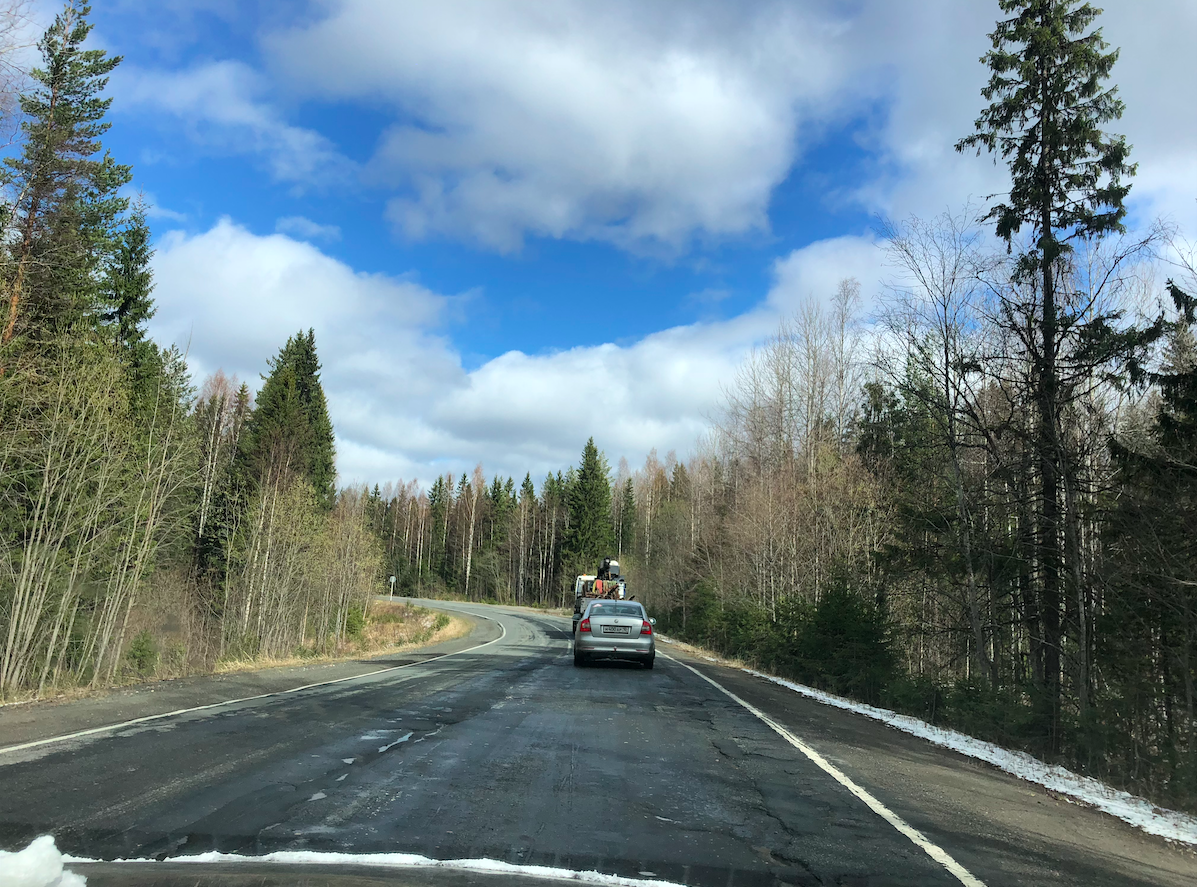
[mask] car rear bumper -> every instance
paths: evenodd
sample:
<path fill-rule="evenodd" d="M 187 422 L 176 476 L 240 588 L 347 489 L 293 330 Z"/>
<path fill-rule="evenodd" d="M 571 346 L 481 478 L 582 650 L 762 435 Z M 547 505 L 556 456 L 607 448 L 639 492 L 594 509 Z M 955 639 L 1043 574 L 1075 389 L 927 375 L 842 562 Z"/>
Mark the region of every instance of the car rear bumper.
<path fill-rule="evenodd" d="M 640 659 L 649 658 L 655 654 L 655 645 L 652 636 L 639 636 L 635 638 L 623 639 L 604 638 L 600 636 L 596 638 L 575 637 L 574 652 L 588 657 L 599 658 L 617 658 Z"/>

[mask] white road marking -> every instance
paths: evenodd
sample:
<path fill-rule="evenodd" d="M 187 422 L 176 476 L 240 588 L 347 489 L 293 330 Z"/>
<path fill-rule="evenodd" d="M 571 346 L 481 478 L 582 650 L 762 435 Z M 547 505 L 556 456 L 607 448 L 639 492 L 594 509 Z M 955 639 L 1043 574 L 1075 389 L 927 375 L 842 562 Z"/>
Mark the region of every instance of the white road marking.
<path fill-rule="evenodd" d="M 142 717 L 118 723 L 83 730 L 48 738 L 0 748 L 0 756 L 52 744 L 121 729 L 146 722 L 277 696 L 369 677 L 424 664 L 478 650 L 502 640 L 506 635 L 506 630 L 499 621 L 480 614 L 467 613 L 494 622 L 501 628 L 499 637 L 479 645 L 417 662 L 385 668 L 366 673 L 253 696 L 229 700 Z"/>
<path fill-rule="evenodd" d="M 986 887 L 983 883 L 957 862 L 944 850 L 902 819 L 817 752 L 779 723 L 711 678 L 689 665 L 663 653 L 667 659 L 689 670 L 719 690 L 765 723 L 790 744 L 801 752 L 817 766 L 833 778 L 948 871 L 966 887 Z"/>

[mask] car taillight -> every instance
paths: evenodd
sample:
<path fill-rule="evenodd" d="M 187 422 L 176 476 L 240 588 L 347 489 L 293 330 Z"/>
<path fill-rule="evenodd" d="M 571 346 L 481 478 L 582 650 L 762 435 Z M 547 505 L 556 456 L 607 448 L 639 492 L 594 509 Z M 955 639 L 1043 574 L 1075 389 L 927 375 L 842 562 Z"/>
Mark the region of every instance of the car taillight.
<path fill-rule="evenodd" d="M 589 618 L 587 618 L 582 620 L 579 624 L 579 631 L 584 632 L 591 632 L 591 627 Z"/>
<path fill-rule="evenodd" d="M 653 635 L 653 630 L 651 624 L 647 621 L 642 621 L 642 627 L 640 633 L 642 635 Z"/>

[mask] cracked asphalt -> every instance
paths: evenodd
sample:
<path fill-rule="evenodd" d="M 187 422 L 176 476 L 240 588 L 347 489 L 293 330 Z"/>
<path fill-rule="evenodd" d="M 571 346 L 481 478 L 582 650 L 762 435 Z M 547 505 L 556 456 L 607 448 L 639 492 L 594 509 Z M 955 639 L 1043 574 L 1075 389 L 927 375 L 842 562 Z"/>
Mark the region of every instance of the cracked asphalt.
<path fill-rule="evenodd" d="M 518 609 L 426 602 L 488 618 L 459 648 L 491 640 L 490 645 L 435 659 L 420 656 L 358 664 L 343 682 L 288 692 L 275 676 L 274 695 L 0 755 L 0 849 L 17 849 L 39 834 L 52 833 L 66 852 L 106 860 L 157 857 L 157 865 L 101 864 L 74 866 L 94 884 L 439 884 L 520 882 L 525 879 L 425 869 L 382 874 L 353 866 L 187 865 L 170 860 L 211 850 L 256 856 L 279 850 L 412 853 L 440 859 L 489 859 L 699 885 L 951 885 L 959 880 L 746 709 L 676 662 L 659 655 L 653 671 L 618 663 L 575 669 L 570 655 L 568 619 Z M 742 672 L 684 659 L 784 725 L 986 884 L 1177 885 L 1197 883 L 1197 857 L 999 772 L 852 714 L 830 709 Z M 96 725 L 101 703 L 24 708 L 15 719 L 0 709 L 0 746 Z M 201 681 L 190 692 L 205 705 L 215 691 Z"/>

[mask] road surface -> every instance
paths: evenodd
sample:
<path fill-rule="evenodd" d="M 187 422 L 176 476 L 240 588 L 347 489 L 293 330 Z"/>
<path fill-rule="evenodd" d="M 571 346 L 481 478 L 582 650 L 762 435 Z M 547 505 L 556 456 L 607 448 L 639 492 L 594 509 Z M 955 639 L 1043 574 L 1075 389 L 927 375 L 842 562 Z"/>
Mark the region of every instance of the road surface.
<path fill-rule="evenodd" d="M 620 663 L 574 668 L 570 654 L 569 619 L 512 608 L 435 604 L 475 616 L 480 627 L 452 648 L 354 665 L 340 680 L 285 693 L 270 687 L 250 699 L 108 729 L 103 700 L 0 712 L 0 849 L 17 849 L 39 834 L 53 833 L 60 847 L 77 856 L 108 860 L 155 857 L 166 863 L 75 865 L 93 884 L 465 884 L 482 876 L 448 869 L 381 873 L 346 862 L 330 869 L 251 864 L 181 864 L 170 859 L 212 850 L 255 856 L 282 850 L 418 854 L 440 860 L 486 859 L 714 887 L 733 885 L 1188 885 L 1197 884 L 1197 857 L 1000 772 L 853 714 L 831 709 L 749 675 L 672 653 L 651 671 Z M 212 706 L 212 684 L 189 684 L 194 704 Z M 488 883 L 521 883 L 508 875 Z"/>

